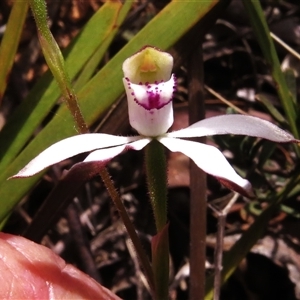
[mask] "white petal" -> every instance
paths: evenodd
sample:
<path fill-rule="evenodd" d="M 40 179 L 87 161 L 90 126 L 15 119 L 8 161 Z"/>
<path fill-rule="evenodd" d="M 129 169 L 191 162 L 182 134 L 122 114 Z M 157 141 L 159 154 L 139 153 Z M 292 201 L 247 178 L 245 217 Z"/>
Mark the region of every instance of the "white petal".
<path fill-rule="evenodd" d="M 144 148 L 151 140 L 152 139 L 146 138 L 127 144 L 124 145 L 111 148 L 96 150 L 89 154 L 83 162 L 84 163 L 93 161 L 106 162 L 110 160 L 114 157 L 121 153 L 125 150 L 136 150 L 138 151 Z"/>
<path fill-rule="evenodd" d="M 244 135 L 263 138 L 276 142 L 297 142 L 297 140 L 290 134 L 281 129 L 275 125 L 269 122 L 252 116 L 237 115 L 231 114 L 233 115 L 225 115 L 208 118 L 200 121 L 184 129 L 172 132 L 167 134 L 167 136 L 172 137 L 196 137 L 227 134 Z"/>
<path fill-rule="evenodd" d="M 125 145 L 113 147 L 112 148 L 96 150 L 86 157 L 85 161 L 74 164 L 69 170 L 64 172 L 63 176 L 60 181 L 60 188 L 57 187 L 54 191 L 54 193 L 60 193 L 65 191 L 67 185 L 67 189 L 70 188 L 70 181 L 74 186 L 74 182 L 76 184 L 75 189 L 77 188 L 77 185 L 80 185 L 84 182 L 89 180 L 93 177 L 99 174 L 99 170 L 102 168 L 114 157 L 126 150 L 140 150 L 148 144 L 152 139 L 142 139 Z"/>
<path fill-rule="evenodd" d="M 253 196 L 251 185 L 248 181 L 239 176 L 231 166 L 222 153 L 215 147 L 208 145 L 196 142 L 172 138 L 163 137 L 158 139 L 161 143 L 167 147 L 170 151 L 175 152 L 180 152 L 191 158 L 197 166 L 207 173 L 216 177 L 224 183 L 228 183 L 226 185 L 233 189 L 237 190 L 239 192 L 244 191 L 244 195 Z"/>
<path fill-rule="evenodd" d="M 71 137 L 58 142 L 52 145 L 41 153 L 31 161 L 21 170 L 15 175 L 11 178 L 28 177 L 33 175 L 52 165 L 70 157 L 74 156 L 78 154 L 90 151 L 97 149 L 109 147 L 128 143 L 142 138 L 138 136 L 132 137 L 126 137 L 97 133 L 93 133 L 89 134 L 84 134 Z"/>
<path fill-rule="evenodd" d="M 138 85 L 132 84 L 128 78 L 124 78 L 123 81 L 127 95 L 128 103 L 129 120 L 132 127 L 137 130 L 139 134 L 146 136 L 157 136 L 166 133 L 167 131 L 173 123 L 173 113 L 172 100 L 176 82 L 174 75 L 173 74 L 169 81 L 152 84 Z"/>

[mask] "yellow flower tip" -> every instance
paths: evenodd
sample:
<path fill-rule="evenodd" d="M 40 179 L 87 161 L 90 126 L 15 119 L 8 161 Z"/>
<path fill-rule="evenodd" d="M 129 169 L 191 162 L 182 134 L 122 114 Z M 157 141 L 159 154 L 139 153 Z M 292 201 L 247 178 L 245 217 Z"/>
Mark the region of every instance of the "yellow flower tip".
<path fill-rule="evenodd" d="M 157 66 L 155 61 L 149 50 L 147 48 L 147 50 L 144 54 L 144 55 L 141 60 L 141 63 L 139 67 L 139 71 L 143 73 L 154 72 L 158 71 L 157 70 Z"/>
<path fill-rule="evenodd" d="M 152 83 L 170 80 L 173 64 L 173 60 L 172 56 L 168 53 L 164 52 L 159 49 L 155 47 L 149 46 L 145 46 L 136 53 L 124 61 L 123 66 L 124 77 L 129 79 L 133 83 L 137 84 L 144 83 Z"/>

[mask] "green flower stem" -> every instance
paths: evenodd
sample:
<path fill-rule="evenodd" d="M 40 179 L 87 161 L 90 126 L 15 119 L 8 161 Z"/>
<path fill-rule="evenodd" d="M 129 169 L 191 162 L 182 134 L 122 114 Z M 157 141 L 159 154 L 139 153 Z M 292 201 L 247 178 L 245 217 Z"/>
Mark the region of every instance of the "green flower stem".
<path fill-rule="evenodd" d="M 63 97 L 75 121 L 77 128 L 78 132 L 83 133 L 88 133 L 88 128 L 80 110 L 77 100 L 77 97 L 72 87 L 71 82 L 66 71 L 65 66 L 64 59 L 60 50 L 48 26 L 47 19 L 47 14 L 46 5 L 44 0 L 28 0 L 33 13 L 36 23 L 38 30 L 38 35 L 44 56 L 48 65 L 60 88 Z"/>
<path fill-rule="evenodd" d="M 155 285 L 155 291 L 154 300 L 169 300 L 168 294 L 169 295 L 168 291 L 169 281 L 169 244 L 168 231 L 169 223 L 158 234 L 153 237 L 151 241 L 152 257 L 152 267 L 154 275 Z"/>
<path fill-rule="evenodd" d="M 154 139 L 146 146 L 145 157 L 146 170 L 148 187 L 149 194 L 152 207 L 154 214 L 157 232 L 160 232 L 165 226 L 167 222 L 167 167 L 165 154 L 163 145 Z"/>
<path fill-rule="evenodd" d="M 30 5 L 35 18 L 38 29 L 39 38 L 46 61 L 53 75 L 58 83 L 64 99 L 74 119 L 78 132 L 82 134 L 89 131 L 78 104 L 76 95 L 72 87 L 69 77 L 65 68 L 64 60 L 60 50 L 50 31 L 47 22 L 47 14 L 45 0 L 29 0 Z M 113 184 L 106 168 L 102 168 L 99 172 L 107 190 L 119 212 L 121 217 L 138 254 L 148 280 L 151 289 L 154 290 L 153 275 L 149 261 L 144 251 L 133 225 L 130 220 L 118 193 Z"/>
<path fill-rule="evenodd" d="M 168 298 L 169 262 L 169 246 L 168 235 L 167 216 L 167 167 L 166 158 L 163 145 L 155 139 L 146 146 L 145 156 L 145 160 L 148 188 L 150 198 L 155 220 L 157 232 L 157 235 L 152 238 L 152 264 L 155 286 L 155 300 L 167 300 Z"/>

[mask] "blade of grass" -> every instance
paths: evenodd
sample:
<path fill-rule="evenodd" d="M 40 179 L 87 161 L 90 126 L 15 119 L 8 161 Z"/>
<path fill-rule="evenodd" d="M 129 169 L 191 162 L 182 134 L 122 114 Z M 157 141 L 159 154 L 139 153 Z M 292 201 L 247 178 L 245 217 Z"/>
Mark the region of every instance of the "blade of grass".
<path fill-rule="evenodd" d="M 282 115 L 274 106 L 268 99 L 267 97 L 262 94 L 257 94 L 256 97 L 256 99 L 264 105 L 264 106 L 272 116 L 273 118 L 282 124 L 286 123 L 285 119 Z"/>
<path fill-rule="evenodd" d="M 111 40 L 107 39 L 103 41 L 103 42 L 98 48 L 92 56 L 87 62 L 86 64 L 81 71 L 79 75 L 73 85 L 75 91 L 78 92 L 92 77 L 95 72 L 96 69 L 103 57 L 108 47 L 111 42 Z"/>
<path fill-rule="evenodd" d="M 296 138 L 299 138 L 299 132 L 296 123 L 297 116 L 295 107 L 293 101 L 293 99 L 289 91 L 283 74 L 281 70 L 280 64 L 273 41 L 271 37 L 269 28 L 265 19 L 263 11 L 259 1 L 247 0 L 243 0 L 244 5 L 249 16 L 253 29 L 265 58 L 271 69 L 272 76 L 274 80 L 282 106 L 285 112 L 291 131 Z"/>
<path fill-rule="evenodd" d="M 4 35 L 1 42 L 0 51 L 0 107 L 1 105 L 2 99 L 7 86 L 8 79 L 14 60 L 23 27 L 27 13 L 28 9 L 28 5 L 27 1 L 15 1 L 11 12 L 9 18 Z"/>
<path fill-rule="evenodd" d="M 293 69 L 289 68 L 285 70 L 284 69 L 283 74 L 284 76 L 289 90 L 294 104 L 297 105 L 297 87 L 295 71 Z"/>

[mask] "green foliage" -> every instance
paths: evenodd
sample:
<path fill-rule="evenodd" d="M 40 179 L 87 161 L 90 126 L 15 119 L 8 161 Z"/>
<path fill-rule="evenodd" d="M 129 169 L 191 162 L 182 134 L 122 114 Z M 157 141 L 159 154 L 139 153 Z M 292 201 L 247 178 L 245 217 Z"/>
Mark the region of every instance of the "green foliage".
<path fill-rule="evenodd" d="M 1 106 L 2 99 L 7 85 L 8 79 L 8 75 L 11 71 L 17 49 L 19 43 L 24 21 L 28 10 L 28 5 L 27 1 L 23 1 L 19 3 L 15 3 L 11 12 L 10 17 L 8 21 L 5 33 L 0 46 L 0 104 Z M 15 38 L 10 38 L 13 36 Z"/>

